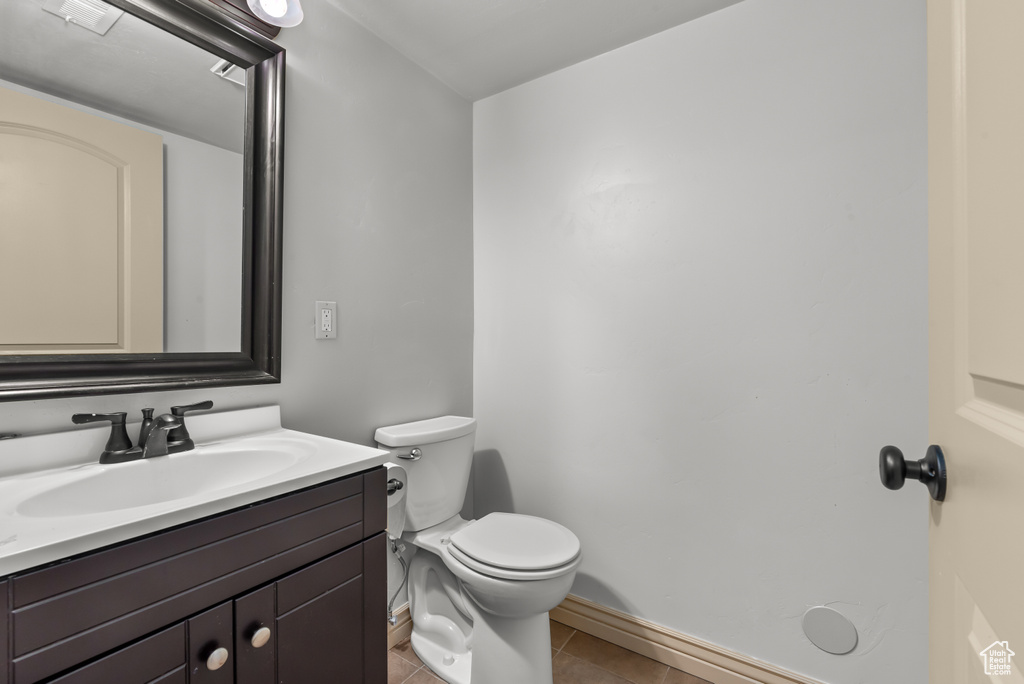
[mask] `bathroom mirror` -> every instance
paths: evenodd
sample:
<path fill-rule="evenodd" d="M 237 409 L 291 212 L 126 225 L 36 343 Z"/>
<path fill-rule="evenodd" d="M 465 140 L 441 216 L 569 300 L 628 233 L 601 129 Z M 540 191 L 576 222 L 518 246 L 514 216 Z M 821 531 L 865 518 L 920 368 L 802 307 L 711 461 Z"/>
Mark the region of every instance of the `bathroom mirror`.
<path fill-rule="evenodd" d="M 66 219 L 83 215 L 75 200 L 43 193 L 40 214 L 56 209 L 55 225 L 67 224 L 68 240 L 49 239 L 49 245 L 71 243 L 91 230 L 107 230 L 112 237 L 83 240 L 65 254 L 64 269 L 29 259 L 32 253 L 47 254 L 47 240 L 25 247 L 25 235 L 43 231 L 22 231 L 18 250 L 5 249 L 7 260 L 16 250 L 27 266 L 12 285 L 42 289 L 66 272 L 94 273 L 51 294 L 50 304 L 26 307 L 57 311 L 57 325 L 45 338 L 38 323 L 27 326 L 43 343 L 22 348 L 9 314 L 0 323 L 0 400 L 278 382 L 280 374 L 281 208 L 283 137 L 284 50 L 206 0 L 107 0 L 120 16 L 108 33 L 120 42 L 76 24 L 91 19 L 74 13 L 100 4 L 87 0 L 3 0 L 5 44 L 0 49 L 0 96 L 0 123 L 48 140 L 61 137 L 50 132 L 47 106 L 63 111 L 71 108 L 141 130 L 156 140 L 158 190 L 166 191 L 144 217 L 117 214 L 111 228 L 90 229 L 81 221 Z M 87 323 L 104 315 L 89 308 L 90 300 L 101 300 L 109 309 L 107 331 L 124 322 L 113 343 L 96 343 L 83 331 Z M 133 162 L 114 174 L 121 199 L 145 196 L 127 181 L 142 174 Z M 31 53 L 44 39 L 19 40 L 37 25 L 57 33 L 67 46 L 51 45 Z M 151 255 L 136 254 L 147 239 L 139 227 L 149 223 L 159 226 Z M 147 335 L 126 327 L 125 319 L 141 320 L 156 317 L 155 333 Z M 0 311 L 23 300 L 8 282 L 0 291 Z M 148 274 L 156 289 L 128 288 L 129 275 Z M 88 297 L 94 279 L 115 282 L 95 289 L 113 295 Z M 14 220 L 0 216 L 1 233 L 15 234 Z M 94 264 L 105 259 L 115 265 L 108 271 Z M 141 201 L 105 202 L 135 208 Z M 24 20 L 15 35 L 15 8 Z M 67 73 L 48 76 L 39 66 Z M 30 203 L 17 215 L 35 214 Z M 55 4 L 59 17 L 43 7 Z M 89 79 L 89 68 L 104 75 Z M 191 103 L 188 107 L 171 106 L 174 101 Z M 129 63 L 135 70 L 121 70 L 121 63 Z M 25 159 L 42 157 L 30 150 Z"/>

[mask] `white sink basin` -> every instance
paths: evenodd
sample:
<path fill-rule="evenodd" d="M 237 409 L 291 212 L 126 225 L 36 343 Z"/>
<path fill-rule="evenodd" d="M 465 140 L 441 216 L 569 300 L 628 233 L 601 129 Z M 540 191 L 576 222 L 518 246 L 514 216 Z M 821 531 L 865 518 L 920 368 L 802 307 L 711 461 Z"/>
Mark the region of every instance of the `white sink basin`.
<path fill-rule="evenodd" d="M 96 461 L 109 430 L 102 427 L 0 441 L 0 474 L 5 466 L 10 474 L 0 476 L 0 577 L 26 569 L 373 468 L 382 464 L 388 452 L 365 446 L 280 428 L 280 410 L 275 406 L 188 417 L 190 433 L 198 446 L 193 451 L 118 464 L 102 465 Z M 36 470 L 15 469 L 26 462 L 46 464 Z M 81 453 L 74 462 L 62 457 L 61 453 Z"/>
<path fill-rule="evenodd" d="M 241 447 L 221 446 L 203 447 L 167 457 L 157 457 L 118 464 L 85 466 L 76 470 L 77 478 L 46 489 L 20 502 L 15 509 L 20 516 L 49 518 L 96 514 L 154 505 L 241 486 L 276 474 L 289 468 L 301 459 L 309 457 L 315 450 L 311 445 L 293 440 L 259 440 L 268 444 L 257 443 Z"/>

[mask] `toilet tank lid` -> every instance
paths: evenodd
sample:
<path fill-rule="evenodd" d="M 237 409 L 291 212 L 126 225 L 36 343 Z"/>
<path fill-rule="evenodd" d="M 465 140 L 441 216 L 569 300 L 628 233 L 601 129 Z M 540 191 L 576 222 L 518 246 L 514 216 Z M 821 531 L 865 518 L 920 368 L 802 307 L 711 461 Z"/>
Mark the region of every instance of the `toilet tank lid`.
<path fill-rule="evenodd" d="M 378 428 L 375 434 L 375 441 L 379 444 L 391 447 L 405 447 L 451 440 L 473 433 L 477 424 L 474 418 L 454 416 L 445 416 L 425 420 Z"/>

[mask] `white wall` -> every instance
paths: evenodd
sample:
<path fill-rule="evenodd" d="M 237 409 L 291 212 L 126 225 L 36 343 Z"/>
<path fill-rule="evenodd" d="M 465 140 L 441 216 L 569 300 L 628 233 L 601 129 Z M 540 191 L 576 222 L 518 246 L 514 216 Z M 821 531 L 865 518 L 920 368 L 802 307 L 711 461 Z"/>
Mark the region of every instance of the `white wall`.
<path fill-rule="evenodd" d="M 474 104 L 475 414 L 480 424 L 474 477 L 476 514 L 506 509 L 557 519 L 579 535 L 585 555 L 572 593 L 833 684 L 921 684 L 927 681 L 926 492 L 920 485 L 890 493 L 877 481 L 877 450 L 893 442 L 918 459 L 927 446 L 925 6 L 920 0 L 747 0 L 735 6 Z M 800 620 L 806 608 L 828 603 L 855 622 L 861 642 L 850 656 L 826 655 L 803 637 Z"/>
<path fill-rule="evenodd" d="M 285 426 L 371 445 L 376 426 L 441 414 L 471 412 L 472 294 L 471 105 L 329 4 L 313 3 L 302 26 L 284 30 L 278 41 L 287 48 L 283 345 L 283 379 L 281 385 L 0 403 L 0 432 L 30 433 L 69 428 L 72 412 L 128 410 L 135 416 L 144 405 L 166 411 L 169 405 L 211 398 L 217 409 L 280 403 Z M 314 341 L 314 301 L 337 300 L 340 326 L 337 341 Z"/>

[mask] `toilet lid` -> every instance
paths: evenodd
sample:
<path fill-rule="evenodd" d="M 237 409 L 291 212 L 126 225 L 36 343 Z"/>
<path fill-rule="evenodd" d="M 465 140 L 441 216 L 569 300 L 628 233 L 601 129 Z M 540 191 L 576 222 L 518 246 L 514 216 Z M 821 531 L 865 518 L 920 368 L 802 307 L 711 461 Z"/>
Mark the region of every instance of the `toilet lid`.
<path fill-rule="evenodd" d="M 577 557 L 580 551 L 580 541 L 570 530 L 550 520 L 531 516 L 505 513 L 492 513 L 450 535 L 450 543 L 461 552 L 478 562 L 497 567 L 518 570 L 544 570 L 565 565 Z"/>

